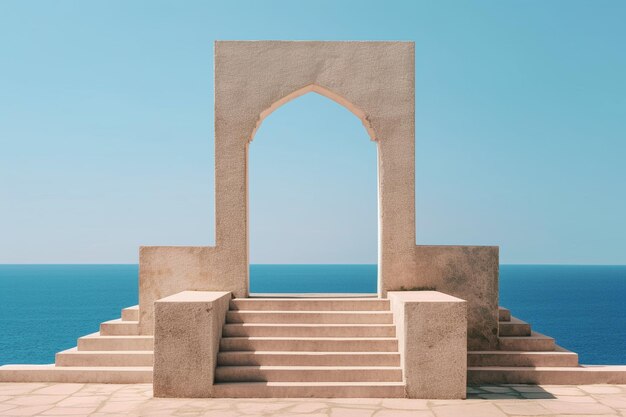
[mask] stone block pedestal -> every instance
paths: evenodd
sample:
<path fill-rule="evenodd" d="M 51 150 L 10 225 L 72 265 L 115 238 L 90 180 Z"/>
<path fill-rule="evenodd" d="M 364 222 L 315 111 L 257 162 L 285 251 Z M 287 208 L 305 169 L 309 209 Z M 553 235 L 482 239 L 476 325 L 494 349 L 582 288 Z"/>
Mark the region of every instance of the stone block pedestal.
<path fill-rule="evenodd" d="M 396 327 L 405 384 L 408 398 L 437 399 L 460 399 L 466 397 L 467 366 L 467 303 L 461 299 L 435 291 L 403 291 L 388 293 Z"/>
<path fill-rule="evenodd" d="M 222 330 L 231 297 L 231 292 L 185 291 L 174 295 L 157 300 L 154 304 L 155 310 L 154 365 L 153 381 L 154 397 L 212 397 L 214 375 Z"/>

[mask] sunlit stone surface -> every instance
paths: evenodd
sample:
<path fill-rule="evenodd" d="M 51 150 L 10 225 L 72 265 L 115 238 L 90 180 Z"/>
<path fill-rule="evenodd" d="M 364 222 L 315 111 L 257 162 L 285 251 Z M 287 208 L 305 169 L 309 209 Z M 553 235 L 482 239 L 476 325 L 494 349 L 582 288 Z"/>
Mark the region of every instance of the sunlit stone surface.
<path fill-rule="evenodd" d="M 73 416 L 109 417 L 116 416 L 202 416 L 206 417 L 269 416 L 311 417 L 315 416 L 430 417 L 462 416 L 466 417 L 551 416 L 626 416 L 626 385 L 552 386 L 510 385 L 468 387 L 468 400 L 357 399 L 161 399 L 152 397 L 152 386 L 148 384 L 117 385 L 106 384 L 0 383 L 0 416 Z"/>

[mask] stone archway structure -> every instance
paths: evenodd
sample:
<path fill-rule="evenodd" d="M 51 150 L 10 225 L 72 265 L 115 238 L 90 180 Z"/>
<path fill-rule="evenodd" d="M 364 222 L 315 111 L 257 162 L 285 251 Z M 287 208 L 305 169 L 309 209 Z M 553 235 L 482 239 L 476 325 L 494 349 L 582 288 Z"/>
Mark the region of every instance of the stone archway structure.
<path fill-rule="evenodd" d="M 387 281 L 414 275 L 413 258 L 415 242 L 414 175 L 414 44 L 407 42 L 262 42 L 218 42 L 215 49 L 216 191 L 216 244 L 243 280 L 233 288 L 236 295 L 247 294 L 248 272 L 248 145 L 263 119 L 282 104 L 309 92 L 319 93 L 341 104 L 361 119 L 371 138 L 377 142 L 379 173 L 379 294 L 383 295 L 394 284 Z"/>
<path fill-rule="evenodd" d="M 265 117 L 286 102 L 309 92 L 319 93 L 346 107 L 361 120 L 378 149 L 378 201 L 379 207 L 378 258 L 378 294 L 384 298 L 389 291 L 424 289 L 435 289 L 468 301 L 468 348 L 486 349 L 497 345 L 498 321 L 498 248 L 491 246 L 416 246 L 415 217 L 415 59 L 414 42 L 241 41 L 217 41 L 215 45 L 215 211 L 216 227 L 215 246 L 189 247 L 140 247 L 139 301 L 141 334 L 153 334 L 155 301 L 182 291 L 229 291 L 236 297 L 247 297 L 249 292 L 248 175 L 248 145 Z"/>

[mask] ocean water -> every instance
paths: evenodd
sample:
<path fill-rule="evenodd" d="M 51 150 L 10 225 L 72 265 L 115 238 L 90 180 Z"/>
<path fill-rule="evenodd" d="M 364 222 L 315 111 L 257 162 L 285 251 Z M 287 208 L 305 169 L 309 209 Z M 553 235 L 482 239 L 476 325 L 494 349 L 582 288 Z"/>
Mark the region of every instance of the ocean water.
<path fill-rule="evenodd" d="M 137 265 L 0 265 L 0 364 L 13 363 L 53 363 L 55 352 L 75 346 L 77 337 L 97 331 L 100 322 L 119 317 L 121 308 L 137 304 Z M 515 316 L 531 323 L 533 329 L 556 338 L 558 344 L 579 353 L 582 364 L 626 364 L 626 266 L 514 265 L 502 265 L 500 276 L 500 304 L 509 308 Z M 377 265 L 252 265 L 250 290 L 256 293 L 346 292 L 353 293 L 376 293 Z"/>

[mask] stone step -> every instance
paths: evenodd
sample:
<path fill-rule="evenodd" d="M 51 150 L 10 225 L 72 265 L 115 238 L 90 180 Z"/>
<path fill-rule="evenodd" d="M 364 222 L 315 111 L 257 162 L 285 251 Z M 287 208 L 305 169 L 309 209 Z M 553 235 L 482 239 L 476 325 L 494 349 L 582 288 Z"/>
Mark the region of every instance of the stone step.
<path fill-rule="evenodd" d="M 402 382 L 402 369 L 398 367 L 384 367 L 380 366 L 374 367 L 352 366 L 235 366 L 218 366 L 215 371 L 215 378 L 217 382 Z"/>
<path fill-rule="evenodd" d="M 381 324 L 393 324 L 393 317 L 390 312 L 376 311 L 227 311 L 226 323 L 255 323 L 278 324 Z"/>
<path fill-rule="evenodd" d="M 576 367 L 468 367 L 468 384 L 472 385 L 489 384 L 541 384 L 564 385 L 607 384 L 626 384 L 626 366 L 617 366 L 607 365 L 589 366 L 584 365 Z"/>
<path fill-rule="evenodd" d="M 340 398 L 405 398 L 405 385 L 401 382 L 304 382 L 297 383 L 291 382 L 254 382 L 252 383 L 219 383 L 214 386 L 214 397 L 223 398 Z"/>
<path fill-rule="evenodd" d="M 75 347 L 56 354 L 55 363 L 57 367 L 66 366 L 77 367 L 107 367 L 128 366 L 132 367 L 141 366 L 153 366 L 153 351 L 80 351 Z"/>
<path fill-rule="evenodd" d="M 152 367 L 58 367 L 53 364 L 49 365 L 8 365 L 0 366 L 0 382 L 60 382 L 83 383 L 112 383 L 117 384 L 148 383 L 152 383 Z"/>
<path fill-rule="evenodd" d="M 510 337 L 499 337 L 499 349 L 503 351 L 555 351 L 555 342 L 553 338 L 544 335 L 533 331 L 530 336 Z"/>
<path fill-rule="evenodd" d="M 249 351 L 226 351 L 218 353 L 217 364 L 221 366 L 243 366 L 247 365 L 284 366 L 400 366 L 400 354 L 396 352 L 311 352 L 304 351 L 298 352 Z"/>
<path fill-rule="evenodd" d="M 531 336 L 531 328 L 530 324 L 518 319 L 514 317 L 510 317 L 510 321 L 499 322 L 499 336 L 505 337 L 510 336 Z"/>
<path fill-rule="evenodd" d="M 220 339 L 220 351 L 300 351 L 331 352 L 347 351 L 356 352 L 398 352 L 398 341 L 394 338 L 305 338 L 287 337 L 283 338 L 275 337 L 228 337 Z"/>
<path fill-rule="evenodd" d="M 499 307 L 499 312 L 498 310 L 499 316 L 499 321 L 509 321 L 511 318 L 511 314 L 509 310 L 503 307 Z"/>
<path fill-rule="evenodd" d="M 223 337 L 271 336 L 282 337 L 389 337 L 395 337 L 396 333 L 396 329 L 394 325 L 360 324 L 278 324 L 247 323 L 225 324 L 222 333 Z"/>
<path fill-rule="evenodd" d="M 139 321 L 139 307 L 140 306 L 137 305 L 133 306 L 122 309 L 121 315 L 121 319 L 124 321 Z"/>
<path fill-rule="evenodd" d="M 79 351 L 153 351 L 154 347 L 153 336 L 138 335 L 120 336 L 108 336 L 100 335 L 100 333 L 94 333 L 78 339 L 77 347 Z"/>
<path fill-rule="evenodd" d="M 390 311 L 390 304 L 388 299 L 368 298 L 271 298 L 267 299 L 259 298 L 239 298 L 230 301 L 230 310 L 237 310 L 268 311 Z"/>
<path fill-rule="evenodd" d="M 121 319 L 116 319 L 114 320 L 107 321 L 100 324 L 100 334 L 104 336 L 105 335 L 111 336 L 118 335 L 139 335 L 139 321 L 124 321 Z"/>
<path fill-rule="evenodd" d="M 567 367 L 578 366 L 578 354 L 564 349 L 559 346 L 555 346 L 555 351 L 542 352 L 540 351 L 472 351 L 468 352 L 468 367 L 475 367 L 484 366 L 491 367 L 495 366 L 514 367 Z"/>

